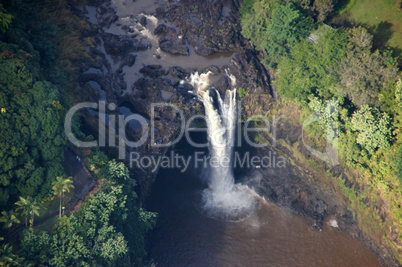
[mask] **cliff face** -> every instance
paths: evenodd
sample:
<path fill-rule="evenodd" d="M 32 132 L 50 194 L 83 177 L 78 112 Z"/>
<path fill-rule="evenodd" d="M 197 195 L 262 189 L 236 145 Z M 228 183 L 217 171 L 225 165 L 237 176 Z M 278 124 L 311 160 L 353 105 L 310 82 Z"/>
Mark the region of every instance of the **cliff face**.
<path fill-rule="evenodd" d="M 80 15 L 86 18 L 90 26 L 85 35 L 93 41 L 92 46 L 88 47 L 92 60 L 83 63 L 80 84 L 82 91 L 82 100 L 101 101 L 117 104 L 116 110 L 106 110 L 109 115 L 129 114 L 133 113 L 141 116 L 149 125 L 149 130 L 155 134 L 154 142 L 166 144 L 173 140 L 179 134 L 182 120 L 175 110 L 168 106 L 155 108 L 155 114 L 151 114 L 151 105 L 157 103 L 173 104 L 183 111 L 184 118 L 196 114 L 203 114 L 202 105 L 190 91 L 195 89 L 184 81 L 195 71 L 201 72 L 210 71 L 220 77 L 213 85 L 222 92 L 229 88 L 229 80 L 224 74 L 230 72 L 237 78 L 237 86 L 245 89 L 251 95 L 257 94 L 266 101 L 271 99 L 270 94 L 269 77 L 252 49 L 240 35 L 239 16 L 235 3 L 231 1 L 217 1 L 213 2 L 193 1 L 147 2 L 138 0 L 137 2 L 127 1 L 114 5 L 109 1 L 92 1 Z M 143 145 L 127 149 L 126 160 L 130 152 L 137 152 L 142 155 L 160 155 L 166 152 L 166 148 L 156 148 L 149 137 Z M 156 174 L 148 171 L 155 168 L 143 169 L 136 168 L 136 172 L 143 188 L 148 188 Z M 88 128 L 97 136 L 98 112 L 91 110 L 86 116 Z M 127 127 L 128 140 L 139 140 L 143 134 L 144 127 Z M 113 148 L 108 151 L 118 156 L 117 148 Z M 151 118 L 155 117 L 155 125 L 151 128 Z"/>
<path fill-rule="evenodd" d="M 168 144 L 179 136 L 182 120 L 196 114 L 204 114 L 202 105 L 191 92 L 195 89 L 185 81 L 195 71 L 201 72 L 210 71 L 219 77 L 213 84 L 221 93 L 230 88 L 229 80 L 224 74 L 229 73 L 235 76 L 237 81 L 237 88 L 243 88 L 246 93 L 241 99 L 243 119 L 258 114 L 265 115 L 277 97 L 270 85 L 270 76 L 259 60 L 258 55 L 240 33 L 240 18 L 237 1 L 221 0 L 210 1 L 198 0 L 152 1 L 127 0 L 115 5 L 108 1 L 91 1 L 85 10 L 78 11 L 89 23 L 90 27 L 85 35 L 93 41 L 92 46 L 88 47 L 92 60 L 83 63 L 80 84 L 82 91 L 82 99 L 89 101 L 103 101 L 116 104 L 116 109 L 106 111 L 111 115 L 124 115 L 137 114 L 149 127 L 136 123 L 130 124 L 126 130 L 128 140 L 139 141 L 146 130 L 149 136 L 142 145 L 133 147 L 126 146 L 124 159 L 129 160 L 129 152 L 134 152 L 141 156 L 159 156 L 167 152 L 168 147 L 157 147 L 153 144 Z M 335 219 L 340 228 L 361 239 L 380 255 L 379 247 L 362 234 L 353 218 L 352 213 L 332 190 L 319 183 L 317 178 L 303 168 L 285 147 L 271 145 L 262 149 L 251 149 L 254 155 L 266 155 L 274 152 L 286 159 L 286 168 L 263 168 L 259 170 L 248 170 L 253 176 L 260 178 L 244 181 L 259 194 L 269 200 L 311 218 L 311 224 L 314 229 L 320 230 L 323 223 L 329 219 Z M 141 195 L 145 197 L 157 173 L 154 166 L 147 168 L 139 168 L 132 166 L 141 187 Z M 85 116 L 89 131 L 97 135 L 99 111 L 89 110 Z M 284 120 L 277 130 L 278 137 L 289 134 L 290 138 L 298 139 L 301 133 L 299 129 L 288 129 L 292 126 Z M 183 117 L 179 116 L 176 110 L 170 106 L 159 106 L 152 114 L 152 105 L 156 103 L 173 104 L 183 111 Z M 107 151 L 116 157 L 122 157 L 117 148 L 109 146 Z M 149 139 L 152 132 L 155 136 L 154 140 Z M 155 118 L 155 124 L 151 125 L 151 119 Z"/>

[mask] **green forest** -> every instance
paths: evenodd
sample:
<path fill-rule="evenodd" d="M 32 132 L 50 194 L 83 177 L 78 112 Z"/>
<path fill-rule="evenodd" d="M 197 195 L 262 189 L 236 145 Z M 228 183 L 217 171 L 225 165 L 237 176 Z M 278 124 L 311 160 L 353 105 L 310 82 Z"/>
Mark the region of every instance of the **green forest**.
<path fill-rule="evenodd" d="M 274 72 L 273 86 L 285 100 L 289 101 L 302 110 L 299 117 L 300 123 L 311 114 L 321 117 L 319 122 L 308 127 L 308 135 L 312 144 L 319 148 L 324 148 L 327 140 L 339 151 L 339 164 L 346 170 L 348 177 L 333 177 L 328 166 L 318 161 L 311 161 L 310 165 L 318 169 L 322 167 L 328 171 L 324 174 L 340 191 L 352 206 L 365 232 L 392 249 L 397 257 L 401 255 L 402 247 L 402 131 L 402 82 L 400 54 L 402 43 L 393 41 L 390 45 L 377 33 L 383 29 L 375 29 L 358 20 L 351 24 L 338 22 L 345 20 L 344 16 L 353 16 L 355 12 L 364 12 L 353 6 L 356 1 L 351 1 L 345 6 L 344 1 L 324 0 L 320 1 L 288 0 L 290 1 L 245 0 L 240 11 L 242 15 L 242 33 L 263 55 L 263 64 Z M 400 21 L 398 1 L 393 1 L 395 12 L 393 18 Z M 371 11 L 370 2 L 359 6 Z M 398 43 L 399 47 L 391 46 Z M 400 32 L 394 34 L 399 37 Z"/>
<path fill-rule="evenodd" d="M 74 198 L 74 188 L 66 153 L 73 150 L 68 143 L 63 126 L 65 116 L 70 107 L 79 101 L 78 80 L 80 62 L 89 58 L 85 47 L 93 41 L 82 37 L 82 32 L 88 30 L 87 22 L 71 11 L 71 6 L 81 6 L 86 1 L 72 0 L 0 0 L 0 262 L 0 266 L 147 266 L 153 265 L 146 252 L 146 234 L 155 227 L 158 214 L 142 207 L 137 177 L 123 162 L 117 161 L 100 148 L 77 152 L 95 180 L 95 186 L 74 209 L 66 211 L 65 205 Z M 316 159 L 306 160 L 310 166 L 325 176 L 351 208 L 363 231 L 377 242 L 391 249 L 397 260 L 402 261 L 402 115 L 401 32 L 396 31 L 392 37 L 382 34 L 383 30 L 366 19 L 365 7 L 356 1 L 326 0 L 243 0 L 240 11 L 241 35 L 254 47 L 266 69 L 272 73 L 272 86 L 279 95 L 279 100 L 271 107 L 280 113 L 290 106 L 299 112 L 293 127 L 299 127 L 306 118 L 314 114 L 322 119 L 306 128 L 308 141 L 322 151 L 328 142 L 339 152 L 339 167 L 344 170 L 344 175 L 334 174 L 330 165 Z M 73 126 L 75 133 L 82 138 L 93 139 L 81 131 L 80 120 L 75 120 Z M 396 14 L 376 14 L 374 16 L 390 16 L 395 24 L 402 20 Z M 239 88 L 240 99 L 247 94 L 244 88 Z M 346 22 L 345 17 L 354 18 L 353 23 Z"/>
<path fill-rule="evenodd" d="M 68 7 L 69 2 L 45 0 L 41 1 L 17 0 L 19 1 L 0 1 L 0 195 L 1 225 L 0 266 L 86 266 L 119 264 L 132 265 L 144 264 L 145 248 L 145 233 L 155 225 L 156 214 L 146 211 L 139 207 L 137 199 L 135 179 L 124 164 L 109 160 L 107 156 L 98 150 L 87 157 L 92 166 L 92 174 L 97 180 L 97 190 L 87 198 L 77 211 L 64 215 L 64 205 L 72 196 L 73 187 L 64 156 L 68 147 L 63 127 L 65 113 L 74 101 L 78 59 L 85 59 L 85 49 L 79 33 L 86 27 L 85 22 L 72 13 Z M 58 215 L 39 227 L 34 227 L 37 220 L 44 218 L 55 210 L 59 210 Z M 26 226 L 25 230 L 19 231 L 22 226 Z"/>

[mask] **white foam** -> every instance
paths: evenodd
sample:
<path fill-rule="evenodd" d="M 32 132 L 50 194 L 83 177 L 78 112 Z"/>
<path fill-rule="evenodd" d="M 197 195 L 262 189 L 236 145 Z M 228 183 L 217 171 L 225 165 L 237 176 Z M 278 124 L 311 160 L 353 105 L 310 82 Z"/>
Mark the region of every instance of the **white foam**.
<path fill-rule="evenodd" d="M 223 101 L 219 93 L 216 89 L 215 91 L 218 103 L 218 108 L 214 104 L 214 100 L 210 93 L 210 78 L 213 72 L 209 72 L 200 74 L 197 72 L 190 75 L 189 82 L 196 90 L 198 96 L 203 102 L 207 119 L 209 145 L 210 154 L 216 164 L 211 164 L 209 175 L 209 188 L 205 190 L 202 195 L 202 199 L 205 211 L 210 216 L 228 219 L 237 218 L 247 213 L 254 205 L 254 199 L 245 186 L 241 185 L 235 185 L 232 167 L 232 158 L 234 142 L 234 135 L 237 119 L 236 88 L 227 91 Z M 236 80 L 233 75 L 228 74 L 234 87 Z"/>
<path fill-rule="evenodd" d="M 327 223 L 328 225 L 335 228 L 339 228 L 339 227 L 338 223 L 336 219 L 330 219 Z"/>
<path fill-rule="evenodd" d="M 154 28 L 155 27 L 158 25 L 158 19 L 154 16 L 152 15 L 140 14 L 146 17 L 147 21 L 147 23 L 151 22 Z"/>

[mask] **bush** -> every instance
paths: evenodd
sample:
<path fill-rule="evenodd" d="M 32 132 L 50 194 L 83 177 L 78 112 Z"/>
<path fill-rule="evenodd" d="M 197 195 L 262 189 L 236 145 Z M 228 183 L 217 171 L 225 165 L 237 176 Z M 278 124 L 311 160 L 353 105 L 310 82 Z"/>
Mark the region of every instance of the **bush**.
<path fill-rule="evenodd" d="M 390 146 L 391 132 L 392 128 L 391 123 L 391 119 L 387 113 L 380 114 L 376 108 L 372 108 L 365 104 L 361 109 L 354 113 L 353 117 L 351 121 L 353 130 L 358 132 L 357 143 L 361 145 L 366 149 L 371 152 L 378 148 L 386 148 Z"/>
<path fill-rule="evenodd" d="M 402 184 L 402 145 L 401 145 L 398 150 L 394 158 L 393 162 L 393 166 L 395 170 L 397 176 L 401 184 Z"/>
<path fill-rule="evenodd" d="M 239 96 L 241 100 L 247 93 L 246 90 L 242 87 L 241 86 L 238 90 Z"/>
<path fill-rule="evenodd" d="M 402 109 L 402 80 L 400 79 L 399 79 L 396 85 L 395 94 L 395 96 L 396 102 L 400 109 Z"/>
<path fill-rule="evenodd" d="M 327 134 L 326 138 L 331 144 L 338 137 L 338 133 L 336 125 L 339 121 L 339 109 L 340 111 L 339 102 L 335 99 L 323 102 L 317 98 L 315 98 L 309 103 L 309 107 L 315 112 L 315 114 L 320 117 L 318 122 L 321 127 L 326 130 L 326 134 Z"/>

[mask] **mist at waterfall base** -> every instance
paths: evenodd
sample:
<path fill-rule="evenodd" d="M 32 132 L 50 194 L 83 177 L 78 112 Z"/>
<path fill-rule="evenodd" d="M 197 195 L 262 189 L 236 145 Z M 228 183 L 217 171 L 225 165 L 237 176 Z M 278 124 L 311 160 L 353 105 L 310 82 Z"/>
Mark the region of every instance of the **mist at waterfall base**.
<path fill-rule="evenodd" d="M 204 169 L 204 164 L 192 164 L 184 173 L 180 168 L 160 168 L 145 206 L 150 210 L 158 213 L 157 225 L 149 234 L 147 245 L 150 260 L 156 262 L 158 266 L 327 266 L 380 267 L 380 265 L 374 254 L 360 243 L 342 231 L 324 222 L 323 231 L 316 231 L 311 228 L 312 222 L 309 218 L 297 216 L 284 209 L 257 196 L 253 199 L 250 190 L 238 182 L 246 184 L 252 179 L 266 179 L 264 170 L 238 166 L 233 169 L 229 168 L 230 179 L 214 180 L 221 170 L 208 168 Z M 215 153 L 206 147 L 196 149 L 186 137 L 173 147 L 176 152 L 195 161 L 194 153 L 205 155 Z M 191 140 L 198 144 L 210 143 L 207 132 L 191 131 Z M 242 139 L 242 146 L 236 146 L 232 149 L 241 155 L 253 149 Z M 212 105 L 219 108 L 219 103 L 214 89 L 209 92 L 214 101 Z M 213 187 L 214 182 L 223 185 L 226 180 L 230 186 L 221 186 L 222 192 Z M 210 76 L 210 83 L 214 84 L 216 77 Z M 203 176 L 202 170 L 206 170 Z"/>
<path fill-rule="evenodd" d="M 217 219 L 234 221 L 244 218 L 255 208 L 255 201 L 249 190 L 246 186 L 239 184 L 235 184 L 232 163 L 235 132 L 237 123 L 236 82 L 235 77 L 227 73 L 229 80 L 233 90 L 227 90 L 223 100 L 221 96 L 211 83 L 210 77 L 214 75 L 210 72 L 199 74 L 196 72 L 191 75 L 188 82 L 195 88 L 197 95 L 204 105 L 207 124 L 207 128 L 210 156 L 216 160 L 215 164 L 210 164 L 204 175 L 208 183 L 208 188 L 203 191 L 201 200 L 202 210 L 207 216 Z"/>

